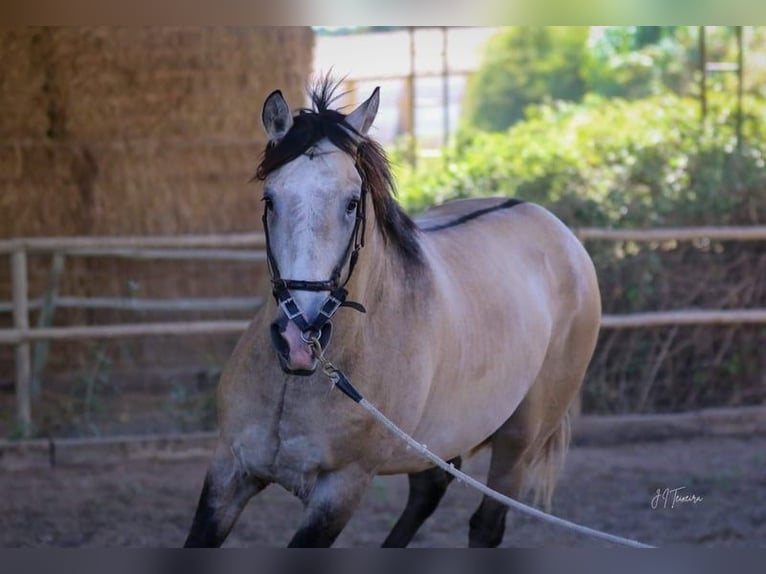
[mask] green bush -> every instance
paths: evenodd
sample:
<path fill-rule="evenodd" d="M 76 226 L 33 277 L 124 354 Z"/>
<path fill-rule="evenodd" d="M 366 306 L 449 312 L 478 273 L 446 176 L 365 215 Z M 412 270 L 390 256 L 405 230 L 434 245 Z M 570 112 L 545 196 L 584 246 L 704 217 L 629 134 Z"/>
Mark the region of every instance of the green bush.
<path fill-rule="evenodd" d="M 712 94 L 707 124 L 700 126 L 698 101 L 667 94 L 636 101 L 629 101 L 588 96 L 582 104 L 557 103 L 529 108 L 528 118 L 503 133 L 476 132 L 445 153 L 445 157 L 415 171 L 403 166 L 398 170 L 401 201 L 413 212 L 451 198 L 493 195 L 512 195 L 547 205 L 569 224 L 623 227 L 643 227 L 669 224 L 726 223 L 747 204 L 756 202 L 766 183 L 764 173 L 764 136 L 762 122 L 766 107 L 751 99 L 746 99 L 742 153 L 737 152 L 734 124 L 735 101 Z M 749 206 L 762 214 L 764 204 Z"/>
<path fill-rule="evenodd" d="M 668 90 L 685 95 L 695 86 L 694 77 L 698 57 L 696 31 L 693 27 L 623 27 L 604 27 L 597 33 L 591 33 L 588 44 L 588 57 L 584 62 L 583 75 L 589 92 L 608 97 L 618 97 L 628 99 L 645 98 Z"/>
<path fill-rule="evenodd" d="M 530 27 L 509 27 L 492 37 L 486 47 L 481 67 L 470 79 L 465 103 L 464 122 L 469 126 L 485 130 L 502 130 L 523 119 L 526 107 L 549 99 L 579 101 L 585 93 L 586 87 L 582 73 L 583 63 L 587 57 L 588 27 Z"/>
<path fill-rule="evenodd" d="M 493 36 L 486 46 L 480 68 L 469 81 L 461 129 L 492 131 L 503 130 L 524 119 L 527 106 L 554 101 L 580 102 L 586 93 L 595 93 L 606 97 L 641 98 L 662 92 L 668 88 L 684 94 L 692 83 L 692 71 L 696 69 L 689 57 L 696 58 L 695 48 L 689 44 L 690 27 L 623 27 L 510 27 Z"/>

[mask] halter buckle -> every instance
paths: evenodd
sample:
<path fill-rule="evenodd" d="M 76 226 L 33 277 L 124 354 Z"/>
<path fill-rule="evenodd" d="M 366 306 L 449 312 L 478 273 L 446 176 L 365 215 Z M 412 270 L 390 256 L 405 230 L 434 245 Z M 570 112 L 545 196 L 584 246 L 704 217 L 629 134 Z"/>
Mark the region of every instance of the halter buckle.
<path fill-rule="evenodd" d="M 331 319 L 334 314 L 341 306 L 345 297 L 343 299 L 339 298 L 334 295 L 335 291 L 333 291 L 327 298 L 323 304 L 319 311 L 319 315 L 326 317 L 325 321 Z"/>
<path fill-rule="evenodd" d="M 295 301 L 292 296 L 288 295 L 285 299 L 280 299 L 279 304 L 285 315 L 289 320 L 294 320 L 298 317 L 302 317 L 302 313 L 300 309 Z"/>

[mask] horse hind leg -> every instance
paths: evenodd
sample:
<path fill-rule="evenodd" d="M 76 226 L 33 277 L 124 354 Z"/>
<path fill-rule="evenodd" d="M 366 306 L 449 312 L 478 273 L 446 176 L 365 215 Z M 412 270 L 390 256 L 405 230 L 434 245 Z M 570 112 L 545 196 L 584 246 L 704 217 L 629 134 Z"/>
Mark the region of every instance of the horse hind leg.
<path fill-rule="evenodd" d="M 531 486 L 535 492 L 536 502 L 541 500 L 546 510 L 550 508 L 553 493 L 570 442 L 570 414 L 577 409 L 579 393 L 596 340 L 598 329 L 597 313 L 598 305 L 597 299 L 592 305 L 593 313 L 583 313 L 571 328 L 562 333 L 548 351 L 545 363 L 528 394 L 514 413 L 491 438 L 492 453 L 487 486 L 517 500 L 523 495 L 527 486 Z M 471 519 L 469 546 L 498 546 L 502 541 L 508 507 L 485 497 Z"/>
<path fill-rule="evenodd" d="M 205 479 L 191 528 L 184 545 L 186 547 L 219 547 L 223 543 L 247 502 L 270 483 L 244 472 L 231 452 L 219 447 L 219 451 L 214 457 L 209 466 Z M 221 455 L 217 454 L 226 451 Z"/>
<path fill-rule="evenodd" d="M 406 547 L 411 541 L 424 522 L 428 519 L 438 506 L 454 476 L 437 467 L 434 467 L 421 472 L 409 474 L 409 495 L 404 511 L 383 543 L 382 547 Z M 456 468 L 461 469 L 461 457 L 456 457 L 447 462 L 452 463 Z"/>
<path fill-rule="evenodd" d="M 554 418 L 556 424 L 546 425 L 542 423 L 540 394 L 532 392 L 517 410 L 491 438 L 492 452 L 487 484 L 491 488 L 514 499 L 522 497 L 529 487 L 534 490 L 536 502 L 541 501 L 545 509 L 550 509 L 552 496 L 569 442 L 569 418 L 566 410 Z M 502 541 L 505 530 L 508 507 L 490 498 L 485 496 L 470 521 L 469 547 L 497 547 Z"/>
<path fill-rule="evenodd" d="M 491 455 L 487 484 L 490 488 L 514 499 L 519 498 L 524 491 L 527 465 L 525 461 L 528 457 L 534 434 L 527 412 L 528 409 L 524 401 L 516 411 L 495 433 L 490 439 Z M 503 540 L 508 507 L 485 495 L 470 520 L 469 547 L 497 547 Z"/>

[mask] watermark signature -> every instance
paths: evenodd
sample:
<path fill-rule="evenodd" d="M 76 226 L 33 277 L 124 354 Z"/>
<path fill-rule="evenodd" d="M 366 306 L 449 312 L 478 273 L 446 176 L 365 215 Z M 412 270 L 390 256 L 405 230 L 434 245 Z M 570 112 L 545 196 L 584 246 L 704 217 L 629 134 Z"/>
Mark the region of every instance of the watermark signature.
<path fill-rule="evenodd" d="M 687 488 L 683 486 L 675 488 L 658 488 L 655 495 L 651 498 L 651 508 L 656 509 L 660 508 L 665 509 L 669 508 L 672 509 L 685 504 L 697 505 L 703 501 L 703 497 L 690 493 L 682 492 Z"/>

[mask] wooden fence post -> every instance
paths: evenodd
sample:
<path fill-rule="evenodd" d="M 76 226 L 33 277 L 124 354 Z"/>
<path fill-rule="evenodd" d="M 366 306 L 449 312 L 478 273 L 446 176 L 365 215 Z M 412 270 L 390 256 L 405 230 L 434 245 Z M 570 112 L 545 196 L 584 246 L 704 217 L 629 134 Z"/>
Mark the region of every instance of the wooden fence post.
<path fill-rule="evenodd" d="M 60 279 L 65 267 L 65 255 L 61 252 L 55 252 L 52 257 L 52 263 L 49 288 L 45 295 L 39 312 L 37 325 L 40 329 L 52 326 L 59 291 Z M 40 395 L 42 384 L 42 375 L 47 362 L 50 345 L 50 341 L 36 341 L 32 348 L 31 394 L 33 399 L 37 399 Z"/>
<path fill-rule="evenodd" d="M 345 109 L 344 113 L 351 113 L 357 106 L 357 102 L 360 95 L 358 92 L 358 84 L 356 80 L 351 80 L 347 79 L 342 81 L 341 88 L 341 107 Z"/>
<path fill-rule="evenodd" d="M 417 166 L 417 137 L 415 121 L 416 121 L 416 60 L 415 27 L 410 26 L 409 29 L 409 43 L 410 65 L 409 75 L 407 77 L 405 86 L 406 92 L 408 137 L 408 154 L 410 163 L 413 167 Z"/>
<path fill-rule="evenodd" d="M 30 342 L 23 340 L 16 344 L 15 358 L 16 364 L 16 378 L 15 385 L 19 431 L 23 437 L 29 436 L 31 429 L 31 397 L 30 393 L 31 375 L 31 361 Z M 23 333 L 29 330 L 27 256 L 24 246 L 19 246 L 11 253 L 11 267 L 14 327 Z"/>

